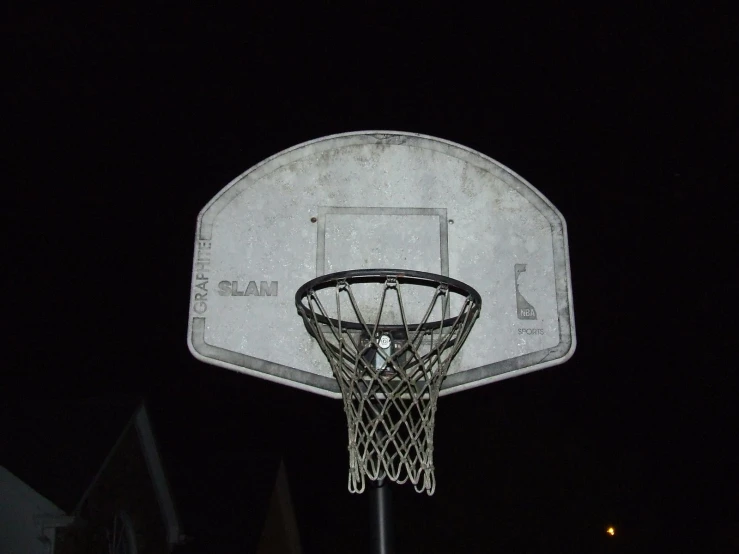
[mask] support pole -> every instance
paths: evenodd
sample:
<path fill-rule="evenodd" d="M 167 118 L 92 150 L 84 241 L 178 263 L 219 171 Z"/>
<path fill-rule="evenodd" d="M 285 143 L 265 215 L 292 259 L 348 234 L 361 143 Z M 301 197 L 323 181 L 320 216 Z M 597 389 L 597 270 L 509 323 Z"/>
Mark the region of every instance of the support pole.
<path fill-rule="evenodd" d="M 390 483 L 384 476 L 380 480 L 369 482 L 371 539 L 371 554 L 394 554 L 393 537 L 391 496 Z M 385 365 L 387 359 L 392 355 L 392 338 L 386 334 L 379 338 L 375 358 L 375 367 L 379 370 Z M 383 404 L 373 404 L 379 416 L 383 409 Z M 381 439 L 385 439 L 385 433 L 379 427 L 376 432 Z"/>
<path fill-rule="evenodd" d="M 394 550 L 393 545 L 393 528 L 390 483 L 385 479 L 370 483 L 369 490 L 370 501 L 371 537 L 371 554 L 393 554 Z"/>

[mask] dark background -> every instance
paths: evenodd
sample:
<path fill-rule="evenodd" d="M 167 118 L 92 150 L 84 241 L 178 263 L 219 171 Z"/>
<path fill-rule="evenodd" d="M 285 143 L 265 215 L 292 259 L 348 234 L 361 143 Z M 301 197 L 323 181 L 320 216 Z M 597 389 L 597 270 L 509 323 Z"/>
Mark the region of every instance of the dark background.
<path fill-rule="evenodd" d="M 3 364 L 2 400 L 13 416 L 52 400 L 113 402 L 121 398 L 145 396 L 161 417 L 185 413 L 162 442 L 189 444 L 189 459 L 164 458 L 167 465 L 192 465 L 192 483 L 198 482 L 198 465 L 229 459 L 237 469 L 198 489 L 237 489 L 255 477 L 249 461 L 271 453 L 285 458 L 305 552 L 365 552 L 368 530 L 366 498 L 346 492 L 346 427 L 340 403 L 195 362 L 185 342 L 195 219 L 200 208 L 231 179 L 277 151 L 327 134 L 366 129 L 413 131 L 448 139 L 483 152 L 523 175 L 558 207 L 568 222 L 578 349 L 568 364 L 441 399 L 436 436 L 437 493 L 431 499 L 402 486 L 395 489 L 396 533 L 400 552 L 736 552 L 739 527 L 737 364 L 728 351 L 737 344 L 735 251 L 737 246 L 737 25 L 727 9 L 704 3 L 698 8 L 585 9 L 476 12 L 418 6 L 410 9 L 257 7 L 243 13 L 203 12 L 186 7 L 69 8 L 27 4 L 9 10 L 5 23 L 11 64 L 3 84 L 9 176 L 5 181 L 6 245 L 4 302 L 7 355 Z M 186 529 L 202 552 L 215 552 L 233 545 L 218 513 L 203 513 Z M 236 519 L 253 517 L 251 503 L 225 499 L 221 508 Z M 230 448 L 209 449 L 212 436 Z M 617 537 L 606 537 L 605 526 L 615 525 Z"/>

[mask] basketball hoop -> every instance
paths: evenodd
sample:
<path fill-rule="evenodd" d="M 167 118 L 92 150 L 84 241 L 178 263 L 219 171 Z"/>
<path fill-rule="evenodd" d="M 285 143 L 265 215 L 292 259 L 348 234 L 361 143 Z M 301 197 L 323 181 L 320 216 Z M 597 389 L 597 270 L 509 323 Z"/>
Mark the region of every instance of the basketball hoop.
<path fill-rule="evenodd" d="M 389 269 L 365 269 L 325 275 L 305 283 L 295 294 L 296 306 L 310 335 L 315 338 L 328 360 L 341 389 L 348 426 L 349 444 L 349 466 L 348 489 L 358 494 L 365 490 L 365 480 L 379 481 L 386 479 L 400 484 L 410 481 L 418 492 L 434 493 L 433 435 L 436 409 L 440 388 L 452 361 L 467 337 L 480 313 L 481 297 L 475 289 L 464 283 L 441 275 L 412 271 Z"/>

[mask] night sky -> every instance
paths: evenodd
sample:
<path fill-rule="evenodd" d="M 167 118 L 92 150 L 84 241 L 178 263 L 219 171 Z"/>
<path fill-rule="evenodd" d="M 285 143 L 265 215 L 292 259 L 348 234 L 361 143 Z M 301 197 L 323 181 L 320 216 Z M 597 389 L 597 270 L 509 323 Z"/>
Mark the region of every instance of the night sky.
<path fill-rule="evenodd" d="M 346 428 L 341 403 L 197 362 L 186 349 L 186 335 L 195 221 L 200 208 L 229 181 L 263 159 L 295 144 L 338 132 L 379 129 L 424 133 L 469 146 L 508 166 L 538 188 L 563 213 L 568 225 L 578 348 L 567 364 L 440 399 L 436 437 L 437 493 L 429 498 L 407 486 L 394 488 L 398 552 L 739 552 L 739 429 L 736 348 L 737 153 L 738 149 L 737 27 L 720 9 L 583 10 L 517 13 L 427 12 L 431 8 L 295 11 L 284 5 L 243 13 L 201 13 L 190 8 L 65 11 L 65 6 L 11 9 L 4 27 L 11 39 L 11 63 L 3 87 L 10 178 L 6 178 L 5 347 L 1 391 L 6 417 L 22 422 L 24 410 L 42 412 L 47 402 L 104 403 L 143 396 L 172 432 L 161 431 L 165 465 L 196 465 L 222 458 L 231 469 L 212 489 L 239 489 L 252 477 L 250 460 L 272 455 L 284 457 L 305 552 L 365 552 L 368 534 L 367 499 L 346 492 Z M 185 532 L 199 538 L 218 525 L 218 515 L 205 513 Z M 248 519 L 251 508 L 229 493 L 221 508 Z M 174 458 L 178 439 L 193 452 L 187 461 Z M 198 552 L 215 552 L 234 543 L 218 545 L 200 543 Z M 221 437 L 218 453 L 209 449 L 207 438 Z M 24 448 L 21 434 L 10 438 L 17 449 Z M 616 538 L 604 534 L 608 524 L 617 527 Z M 182 481 L 174 495 L 188 493 Z"/>

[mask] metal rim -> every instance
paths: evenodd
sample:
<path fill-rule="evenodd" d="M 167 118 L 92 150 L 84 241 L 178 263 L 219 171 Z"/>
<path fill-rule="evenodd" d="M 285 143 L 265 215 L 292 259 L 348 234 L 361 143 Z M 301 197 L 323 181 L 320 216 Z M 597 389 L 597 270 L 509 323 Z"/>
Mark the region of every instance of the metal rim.
<path fill-rule="evenodd" d="M 481 296 L 474 288 L 461 281 L 442 275 L 411 270 L 393 269 L 361 269 L 332 273 L 315 278 L 302 285 L 295 294 L 296 307 L 302 312 L 312 312 L 310 308 L 304 305 L 302 301 L 309 292 L 323 289 L 335 286 L 339 280 L 348 280 L 352 283 L 375 282 L 382 278 L 393 277 L 397 278 L 400 283 L 431 287 L 437 287 L 441 284 L 446 285 L 450 291 L 472 298 L 478 311 L 481 307 Z M 409 324 L 408 329 L 412 331 L 432 329 L 451 326 L 457 321 L 457 316 L 440 321 L 428 322 L 424 324 Z M 340 321 L 318 314 L 314 314 L 315 319 L 322 324 L 328 324 L 338 327 Z M 364 330 L 363 326 L 359 323 L 341 320 L 341 327 L 350 330 Z M 404 325 L 385 325 L 380 328 L 390 333 L 405 330 Z"/>

